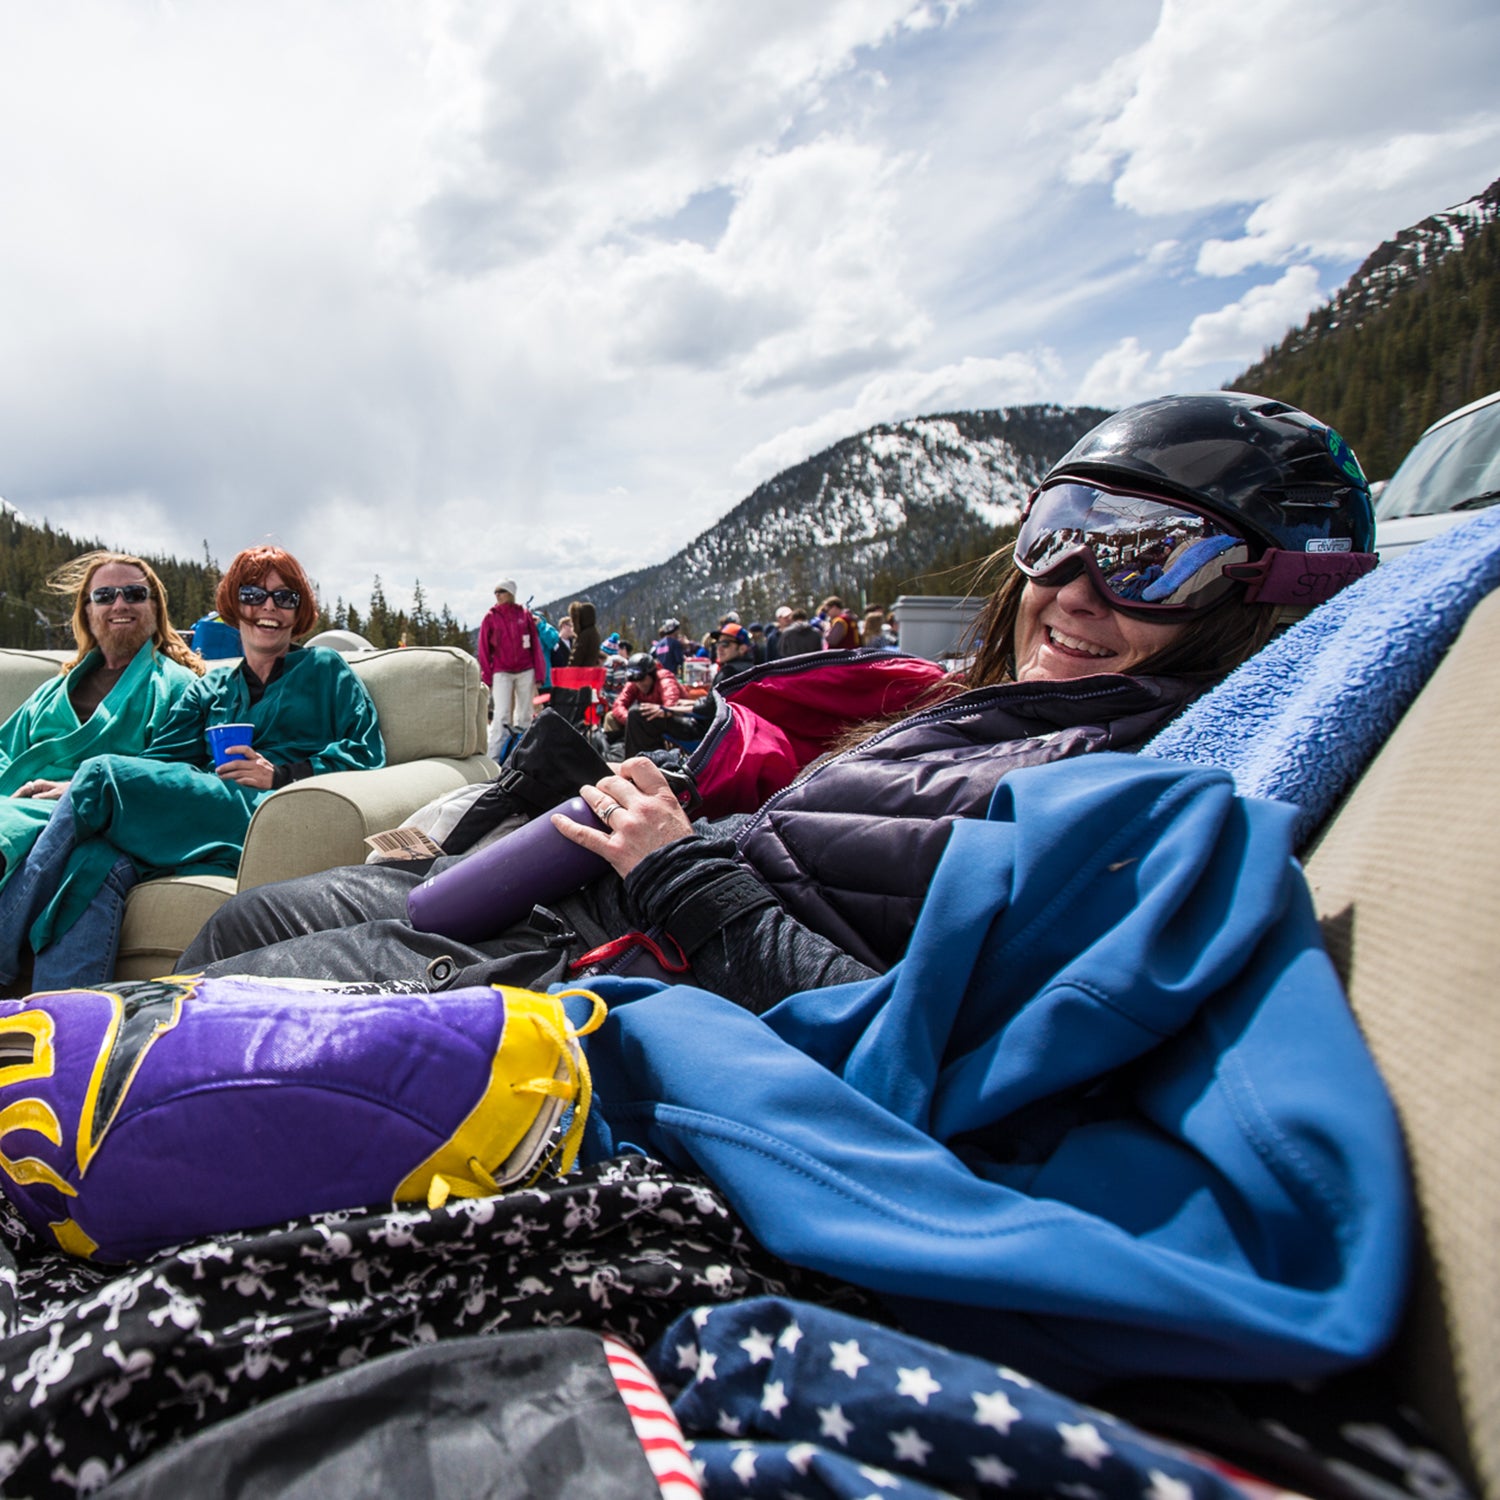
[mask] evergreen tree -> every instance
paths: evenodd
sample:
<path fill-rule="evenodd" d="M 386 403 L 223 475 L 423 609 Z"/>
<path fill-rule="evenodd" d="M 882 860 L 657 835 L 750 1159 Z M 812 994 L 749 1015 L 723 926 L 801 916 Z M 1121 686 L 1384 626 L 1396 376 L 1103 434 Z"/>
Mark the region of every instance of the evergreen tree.
<path fill-rule="evenodd" d="M 1449 412 L 1500 387 L 1500 220 L 1497 216 L 1425 270 L 1416 266 L 1395 282 L 1376 275 L 1398 262 L 1398 249 L 1383 246 L 1339 294 L 1225 388 L 1260 393 L 1303 408 L 1338 430 L 1351 444 L 1370 478 L 1388 477 L 1426 427 Z"/>

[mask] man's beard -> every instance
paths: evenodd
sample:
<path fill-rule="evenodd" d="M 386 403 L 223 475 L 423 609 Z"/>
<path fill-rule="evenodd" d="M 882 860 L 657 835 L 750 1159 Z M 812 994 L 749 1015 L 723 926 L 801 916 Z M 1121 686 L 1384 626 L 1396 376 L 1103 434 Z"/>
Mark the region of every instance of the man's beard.
<path fill-rule="evenodd" d="M 96 635 L 101 649 L 106 648 L 115 656 L 134 656 L 141 646 L 153 636 L 156 622 L 153 614 L 147 614 L 128 626 L 114 626 L 107 624 Z"/>

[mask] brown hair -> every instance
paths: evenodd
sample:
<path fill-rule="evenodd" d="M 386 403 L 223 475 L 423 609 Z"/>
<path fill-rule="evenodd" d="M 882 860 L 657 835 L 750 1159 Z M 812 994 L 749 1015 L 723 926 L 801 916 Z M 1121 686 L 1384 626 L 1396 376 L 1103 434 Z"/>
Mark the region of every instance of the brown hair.
<path fill-rule="evenodd" d="M 266 545 L 243 549 L 232 559 L 219 584 L 216 596 L 217 610 L 226 623 L 237 626 L 242 616 L 238 595 L 240 587 L 247 585 L 261 585 L 265 577 L 274 569 L 282 578 L 285 585 L 297 591 L 301 596 L 293 624 L 293 636 L 300 636 L 308 632 L 317 620 L 318 606 L 312 585 L 300 563 L 282 548 Z"/>
<path fill-rule="evenodd" d="M 1006 569 L 965 638 L 975 654 L 961 682 L 951 677 L 940 680 L 897 713 L 849 728 L 829 748 L 837 753 L 861 744 L 876 732 L 969 689 L 993 686 L 1014 680 L 1014 635 L 1023 591 L 1028 579 L 1011 563 L 1012 544 L 1007 544 L 983 563 L 974 580 L 976 589 L 1001 568 Z M 1166 676 L 1209 685 L 1219 680 L 1268 642 L 1278 621 L 1278 610 L 1271 606 L 1246 606 L 1237 594 L 1191 620 L 1190 626 L 1164 647 L 1129 668 L 1129 676 Z"/>
<path fill-rule="evenodd" d="M 600 635 L 598 628 L 595 606 L 588 600 L 575 600 L 569 605 L 568 614 L 574 624 L 575 638 L 568 662 L 569 667 L 597 667 L 601 664 Z"/>
<path fill-rule="evenodd" d="M 1246 606 L 1238 592 L 1202 614 L 1192 617 L 1189 626 L 1172 641 L 1129 669 L 1132 676 L 1168 676 L 1205 684 L 1219 680 L 1268 642 L 1278 619 L 1273 607 Z M 965 678 L 968 688 L 989 686 L 1012 680 L 1014 671 L 1014 635 L 1026 578 L 1011 562 L 1013 543 L 1001 548 L 984 563 L 976 583 L 1004 567 L 1005 573 L 976 618 L 967 638 L 976 651 Z"/>
<path fill-rule="evenodd" d="M 156 625 L 151 638 L 153 648 L 201 677 L 207 667 L 170 622 L 166 589 L 150 565 L 136 555 L 100 550 L 84 554 L 62 565 L 46 580 L 50 592 L 73 597 L 72 630 L 77 654 L 63 666 L 63 672 L 72 671 L 98 644 L 86 615 L 93 578 L 101 567 L 113 564 L 125 565 L 140 571 L 150 591 L 156 614 Z"/>

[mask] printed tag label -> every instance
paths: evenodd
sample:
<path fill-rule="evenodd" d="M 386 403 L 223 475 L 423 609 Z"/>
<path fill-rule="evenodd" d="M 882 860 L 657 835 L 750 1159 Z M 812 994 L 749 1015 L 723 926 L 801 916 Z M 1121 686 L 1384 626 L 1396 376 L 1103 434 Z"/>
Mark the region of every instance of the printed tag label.
<path fill-rule="evenodd" d="M 442 854 L 442 849 L 420 830 L 412 828 L 399 828 L 367 836 L 364 841 L 370 848 L 387 860 L 433 858 Z"/>

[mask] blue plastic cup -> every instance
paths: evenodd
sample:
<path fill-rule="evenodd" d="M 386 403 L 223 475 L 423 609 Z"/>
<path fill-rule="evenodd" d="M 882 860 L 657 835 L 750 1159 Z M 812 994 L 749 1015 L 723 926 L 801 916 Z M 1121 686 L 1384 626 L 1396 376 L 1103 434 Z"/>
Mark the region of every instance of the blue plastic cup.
<path fill-rule="evenodd" d="M 231 759 L 244 758 L 237 751 L 232 753 L 230 747 L 250 747 L 253 742 L 254 726 L 248 723 L 215 725 L 207 728 L 206 737 L 216 767 L 223 765 Z"/>

